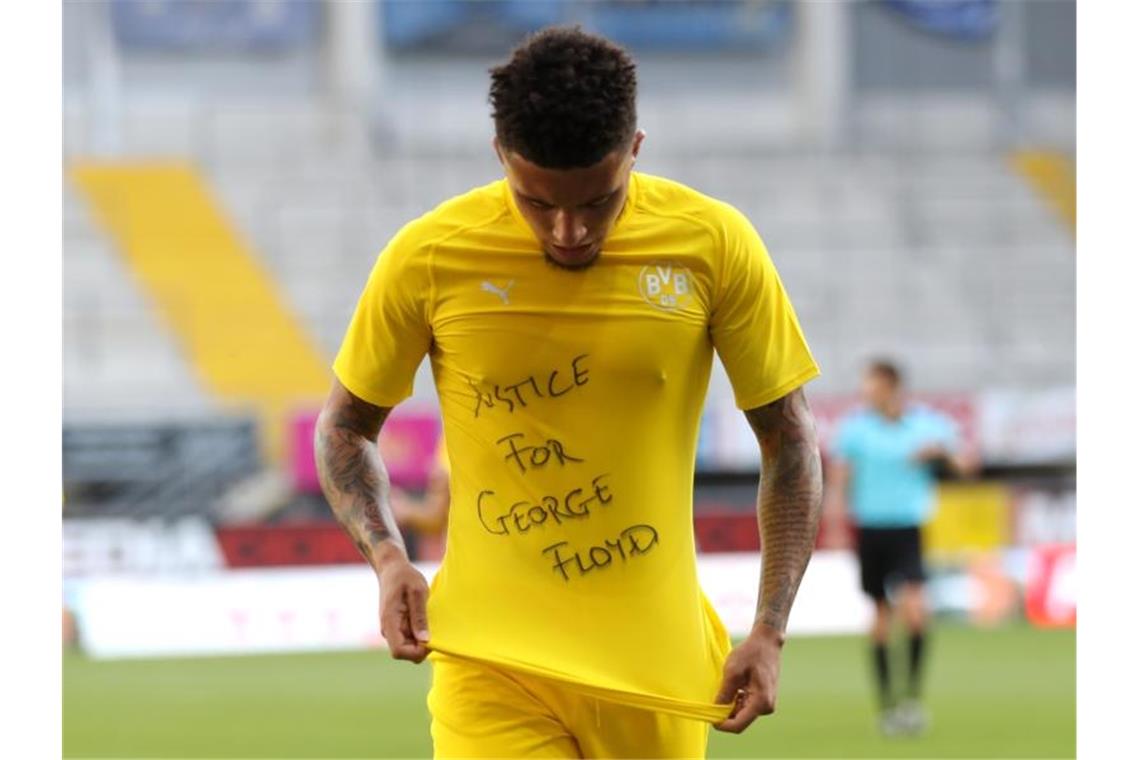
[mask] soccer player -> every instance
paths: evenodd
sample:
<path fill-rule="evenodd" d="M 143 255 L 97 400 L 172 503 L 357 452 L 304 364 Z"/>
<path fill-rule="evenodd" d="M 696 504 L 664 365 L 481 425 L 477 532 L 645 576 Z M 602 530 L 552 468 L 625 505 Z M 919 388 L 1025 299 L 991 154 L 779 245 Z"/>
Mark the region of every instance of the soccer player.
<path fill-rule="evenodd" d="M 954 423 L 944 415 L 917 403 L 906 402 L 899 368 L 888 360 L 875 360 L 866 368 L 861 389 L 865 406 L 848 415 L 838 427 L 829 456 L 825 513 L 826 535 L 842 536 L 848 513 L 856 526 L 856 542 L 863 591 L 875 602 L 875 615 L 870 634 L 880 709 L 880 728 L 884 734 L 920 733 L 927 725 L 927 716 L 919 701 L 927 625 L 920 527 L 929 519 L 934 505 L 935 471 L 939 466 L 959 475 L 968 475 L 977 468 L 972 456 L 959 446 Z M 893 690 L 890 677 L 889 650 L 893 608 L 894 601 L 909 633 L 906 684 L 900 700 Z"/>
<path fill-rule="evenodd" d="M 323 488 L 335 513 L 379 577 L 381 629 L 397 659 L 432 662 L 431 729 L 436 756 L 556 757 L 704 757 L 709 725 L 737 733 L 774 708 L 787 619 L 817 533 L 823 488 L 814 424 L 801 386 L 819 373 L 784 289 L 759 235 L 739 211 L 676 182 L 632 171 L 646 136 L 637 126 L 635 63 L 610 41 L 570 28 L 549 28 L 529 38 L 490 76 L 496 151 L 506 177 L 453 198 L 402 228 L 378 257 L 334 364 L 336 379 L 319 420 L 316 441 Z M 699 421 L 715 349 L 763 452 L 757 516 L 764 546 L 755 625 L 736 648 L 697 583 L 692 514 L 692 482 Z M 415 370 L 425 355 L 430 358 L 451 466 L 447 548 L 430 588 L 407 558 L 389 503 L 387 478 L 373 441 L 390 409 L 409 395 Z"/>

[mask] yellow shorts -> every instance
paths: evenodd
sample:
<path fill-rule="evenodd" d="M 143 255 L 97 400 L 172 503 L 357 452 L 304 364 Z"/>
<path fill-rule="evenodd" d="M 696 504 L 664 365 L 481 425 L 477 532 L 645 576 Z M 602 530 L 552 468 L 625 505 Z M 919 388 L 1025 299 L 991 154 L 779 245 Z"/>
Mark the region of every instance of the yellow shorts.
<path fill-rule="evenodd" d="M 709 724 L 699 720 L 677 717 L 581 695 L 554 681 L 524 674 L 483 663 L 435 652 L 430 655 L 433 673 L 428 705 L 432 716 L 431 729 L 435 758 L 705 758 Z"/>

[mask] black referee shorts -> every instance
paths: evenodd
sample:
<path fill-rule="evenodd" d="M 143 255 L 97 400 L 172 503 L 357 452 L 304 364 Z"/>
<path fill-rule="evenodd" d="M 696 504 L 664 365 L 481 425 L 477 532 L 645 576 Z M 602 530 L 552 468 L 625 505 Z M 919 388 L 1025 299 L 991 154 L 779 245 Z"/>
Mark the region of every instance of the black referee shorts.
<path fill-rule="evenodd" d="M 875 528 L 860 527 L 857 531 L 857 551 L 860 565 L 862 589 L 877 602 L 885 599 L 887 587 L 898 583 L 911 582 L 921 582 L 925 580 L 919 527 Z"/>

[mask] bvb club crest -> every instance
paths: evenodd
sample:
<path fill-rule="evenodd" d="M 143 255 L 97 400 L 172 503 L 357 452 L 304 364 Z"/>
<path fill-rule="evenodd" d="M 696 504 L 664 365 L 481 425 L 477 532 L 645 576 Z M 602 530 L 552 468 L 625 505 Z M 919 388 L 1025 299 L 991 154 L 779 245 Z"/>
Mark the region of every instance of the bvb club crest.
<path fill-rule="evenodd" d="M 644 266 L 639 273 L 639 289 L 642 296 L 646 301 L 657 308 L 668 311 L 684 308 L 692 297 L 691 292 L 693 284 L 692 275 L 688 268 L 666 261 Z"/>

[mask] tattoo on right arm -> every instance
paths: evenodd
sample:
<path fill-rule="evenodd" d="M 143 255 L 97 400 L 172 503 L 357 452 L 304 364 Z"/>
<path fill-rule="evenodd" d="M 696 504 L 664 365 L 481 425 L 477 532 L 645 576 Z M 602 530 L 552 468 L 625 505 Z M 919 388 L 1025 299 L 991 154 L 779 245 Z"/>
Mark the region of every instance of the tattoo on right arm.
<path fill-rule="evenodd" d="M 746 411 L 746 416 L 757 435 L 762 455 L 762 468 L 758 502 L 759 520 L 762 537 L 762 572 L 756 621 L 782 632 L 786 626 L 791 607 L 811 555 L 819 525 L 822 493 L 821 463 L 813 417 L 802 389 L 797 389 L 786 396 L 767 405 Z"/>
<path fill-rule="evenodd" d="M 379 455 L 376 442 L 381 427 L 391 409 L 373 405 L 354 396 L 337 383 L 318 420 L 315 435 L 316 464 L 322 489 L 336 517 L 351 537 L 366 560 L 378 571 L 379 551 L 386 542 L 404 551 L 403 543 L 389 504 L 389 483 L 387 473 Z"/>

